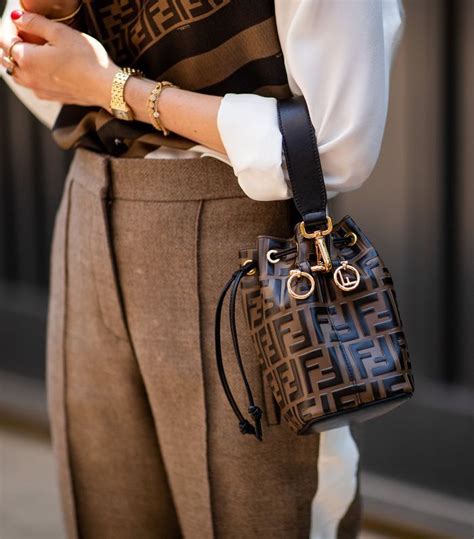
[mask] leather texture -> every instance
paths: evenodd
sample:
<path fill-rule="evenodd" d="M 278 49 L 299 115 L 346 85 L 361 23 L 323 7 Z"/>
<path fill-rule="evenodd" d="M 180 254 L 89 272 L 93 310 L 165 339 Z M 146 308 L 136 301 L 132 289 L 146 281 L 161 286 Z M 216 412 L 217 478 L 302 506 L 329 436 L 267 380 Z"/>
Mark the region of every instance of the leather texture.
<path fill-rule="evenodd" d="M 295 257 L 283 259 L 273 265 L 267 260 L 267 252 L 272 249 L 280 250 L 295 247 L 298 240 L 259 236 L 257 249 L 242 249 L 239 254 L 241 264 L 250 259 L 257 263 L 258 269 L 254 275 L 245 275 L 240 282 L 243 308 L 258 358 L 263 368 L 265 381 L 271 387 L 274 397 L 291 429 L 299 434 L 325 430 L 375 417 L 404 402 L 415 390 L 406 338 L 403 329 L 392 278 L 389 271 L 373 246 L 351 217 L 346 216 L 334 226 L 332 236 L 341 241 L 347 232 L 355 232 L 358 237 L 357 243 L 350 247 L 342 241 L 333 242 L 333 251 L 359 270 L 362 279 L 356 290 L 349 292 L 342 291 L 334 284 L 332 273 L 312 272 L 317 286 L 311 296 L 303 300 L 295 300 L 288 294 L 287 285 L 290 270 L 295 266 Z M 312 262 L 311 241 L 299 237 L 308 261 Z"/>

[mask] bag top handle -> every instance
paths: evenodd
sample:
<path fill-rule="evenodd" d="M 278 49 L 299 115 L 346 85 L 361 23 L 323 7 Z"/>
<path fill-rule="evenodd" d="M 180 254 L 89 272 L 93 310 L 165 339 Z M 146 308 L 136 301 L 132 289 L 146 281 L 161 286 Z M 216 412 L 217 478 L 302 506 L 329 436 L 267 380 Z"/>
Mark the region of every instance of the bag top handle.
<path fill-rule="evenodd" d="M 306 231 L 310 233 L 328 226 L 328 220 L 326 208 L 327 204 L 327 196 L 317 143 L 316 133 L 312 123 L 306 101 L 303 96 L 295 96 L 277 101 L 278 120 L 282 138 L 283 148 L 287 164 L 288 172 L 293 194 L 294 203 L 303 220 Z"/>

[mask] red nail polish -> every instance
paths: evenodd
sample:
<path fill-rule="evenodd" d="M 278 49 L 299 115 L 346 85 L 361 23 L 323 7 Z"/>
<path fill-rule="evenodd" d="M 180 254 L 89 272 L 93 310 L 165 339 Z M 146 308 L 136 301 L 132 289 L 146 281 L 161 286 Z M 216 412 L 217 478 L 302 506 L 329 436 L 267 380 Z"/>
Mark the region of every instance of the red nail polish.
<path fill-rule="evenodd" d="M 15 21 L 16 20 L 20 19 L 23 14 L 23 11 L 19 10 L 15 10 L 11 12 L 11 19 Z"/>

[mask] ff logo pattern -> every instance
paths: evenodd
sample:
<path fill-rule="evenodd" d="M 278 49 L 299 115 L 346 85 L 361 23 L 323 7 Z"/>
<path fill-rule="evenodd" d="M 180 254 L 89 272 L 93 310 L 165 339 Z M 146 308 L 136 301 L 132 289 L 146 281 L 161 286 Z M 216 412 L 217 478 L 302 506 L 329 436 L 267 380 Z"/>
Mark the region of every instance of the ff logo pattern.
<path fill-rule="evenodd" d="M 295 432 L 302 433 L 323 417 L 336 417 L 338 413 L 399 396 L 410 396 L 414 389 L 409 356 L 390 273 L 367 238 L 350 217 L 346 216 L 333 229 L 333 238 L 342 238 L 349 231 L 357 233 L 358 241 L 354 246 L 336 247 L 341 257 L 359 270 L 362 279 L 356 290 L 345 292 L 336 286 L 330 273 L 315 272 L 316 288 L 306 300 L 295 300 L 289 296 L 286 284 L 295 260 L 281 260 L 274 264 L 267 260 L 266 253 L 271 249 L 279 250 L 294 247 L 294 239 L 287 240 L 263 236 L 258 237 L 258 249 L 240 250 L 241 264 L 248 259 L 258 260 L 260 267 L 255 275 L 247 275 L 240 281 L 244 311 L 258 357 L 263 367 L 265 380 L 269 385 L 284 417 Z"/>
<path fill-rule="evenodd" d="M 112 56 L 119 62 L 127 58 L 136 58 L 172 31 L 208 17 L 230 3 L 233 0 L 158 0 L 145 2 L 137 0 L 95 2 L 91 0 L 85 2 L 88 15 L 97 38 L 101 41 Z"/>

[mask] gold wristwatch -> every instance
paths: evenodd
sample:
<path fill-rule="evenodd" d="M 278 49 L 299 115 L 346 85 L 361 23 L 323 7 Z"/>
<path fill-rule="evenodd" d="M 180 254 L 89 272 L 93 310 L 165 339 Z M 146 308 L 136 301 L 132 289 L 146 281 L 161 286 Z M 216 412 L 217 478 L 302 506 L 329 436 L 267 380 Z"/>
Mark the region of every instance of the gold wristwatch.
<path fill-rule="evenodd" d="M 111 91 L 111 98 L 110 105 L 111 113 L 118 119 L 130 121 L 134 119 L 133 113 L 127 104 L 124 98 L 124 91 L 126 83 L 131 76 L 136 76 L 140 77 L 145 75 L 141 70 L 130 68 L 120 68 L 113 79 Z"/>

